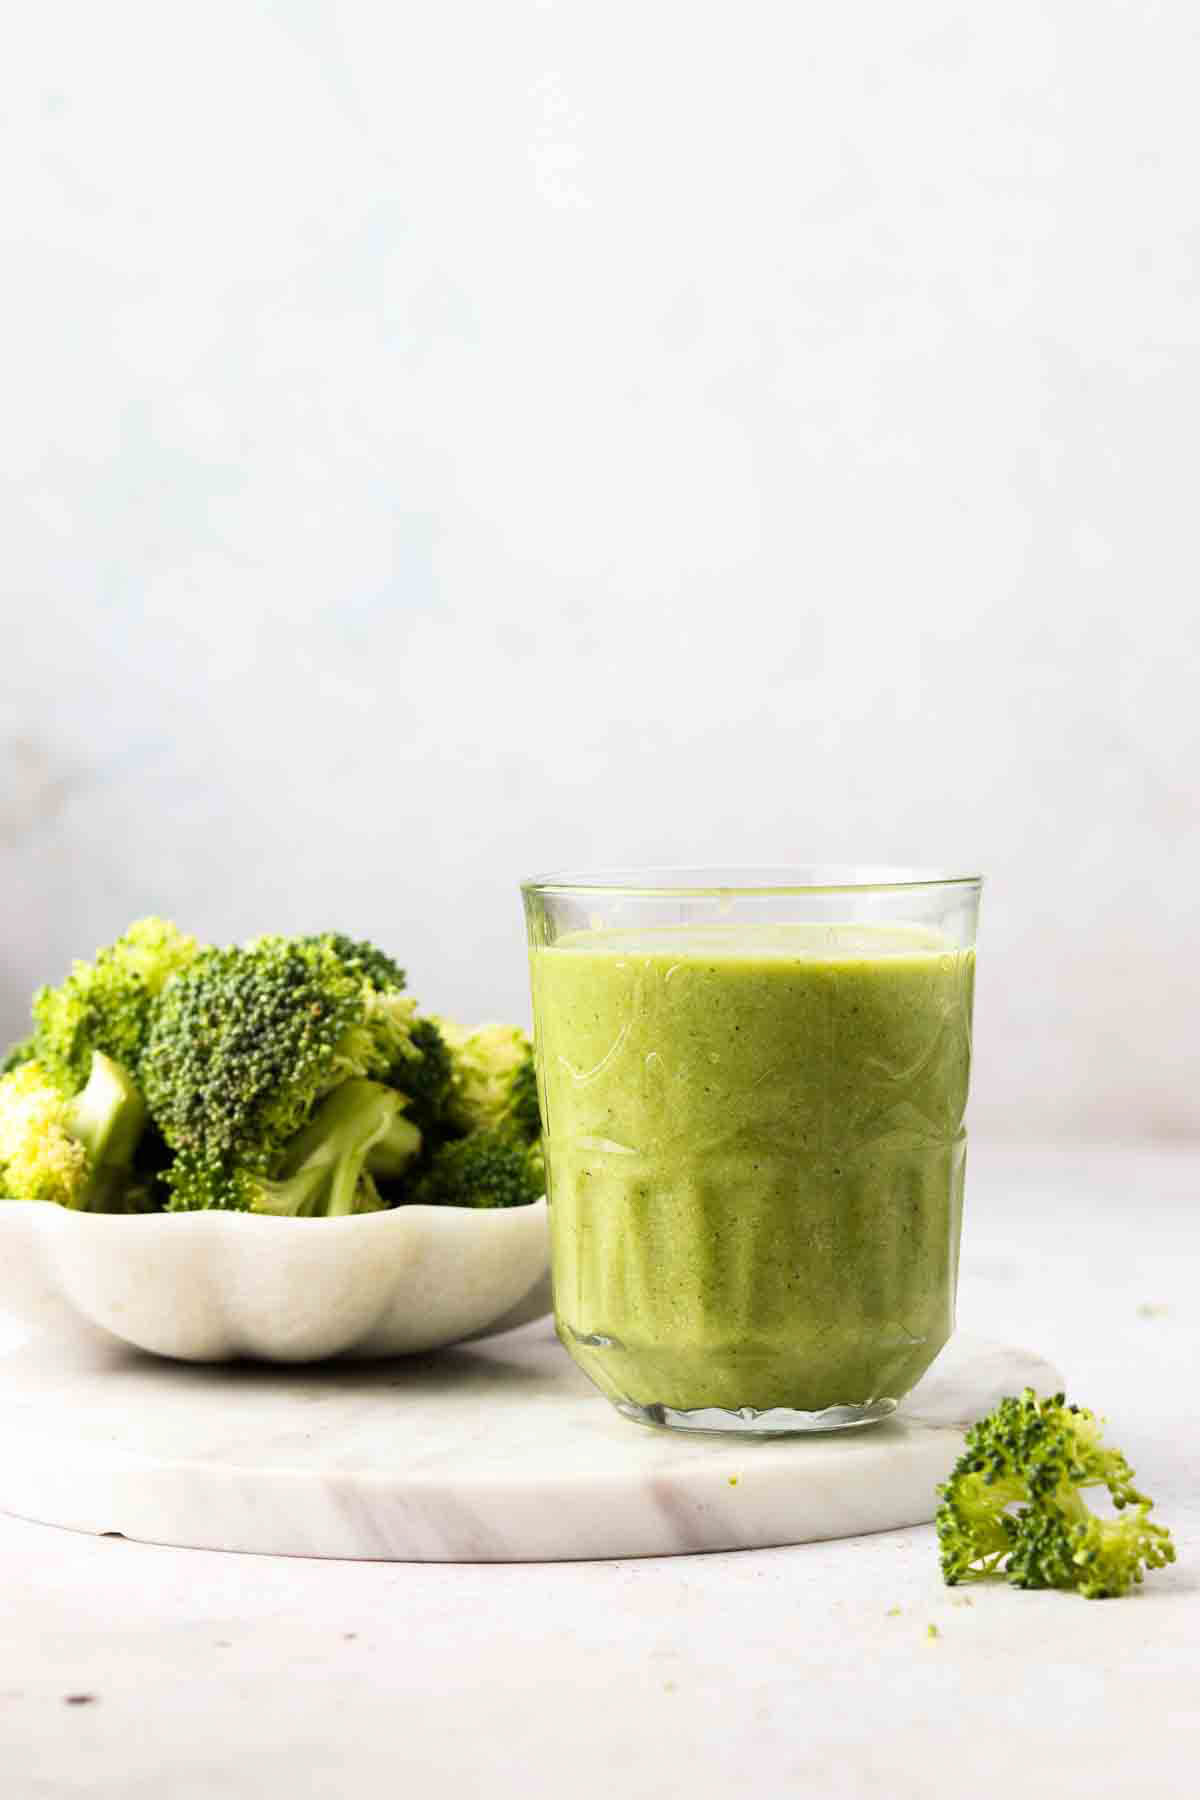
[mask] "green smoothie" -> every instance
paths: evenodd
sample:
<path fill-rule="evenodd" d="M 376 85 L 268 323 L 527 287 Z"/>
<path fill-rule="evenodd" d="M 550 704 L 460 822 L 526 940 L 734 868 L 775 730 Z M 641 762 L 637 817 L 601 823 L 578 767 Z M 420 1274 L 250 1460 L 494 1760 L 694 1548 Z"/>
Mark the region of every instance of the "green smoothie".
<path fill-rule="evenodd" d="M 560 1335 L 576 1360 L 609 1397 L 639 1408 L 814 1411 L 901 1398 L 915 1383 L 951 1335 L 961 1214 L 974 957 L 923 927 L 734 925 L 573 932 L 532 953 L 539 1078 L 545 1115 L 556 1316 Z"/>

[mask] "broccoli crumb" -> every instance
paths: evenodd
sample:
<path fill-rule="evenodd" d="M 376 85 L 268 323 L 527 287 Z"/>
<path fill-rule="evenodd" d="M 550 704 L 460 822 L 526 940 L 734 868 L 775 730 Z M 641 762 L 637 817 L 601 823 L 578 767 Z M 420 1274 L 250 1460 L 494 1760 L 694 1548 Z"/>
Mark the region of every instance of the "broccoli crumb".
<path fill-rule="evenodd" d="M 902 1615 L 902 1609 L 897 1605 L 888 1609 L 885 1616 L 890 1617 L 897 1617 Z"/>
<path fill-rule="evenodd" d="M 932 1640 L 941 1638 L 941 1634 L 936 1624 L 930 1623 L 927 1627 L 926 1635 L 928 1639 Z"/>

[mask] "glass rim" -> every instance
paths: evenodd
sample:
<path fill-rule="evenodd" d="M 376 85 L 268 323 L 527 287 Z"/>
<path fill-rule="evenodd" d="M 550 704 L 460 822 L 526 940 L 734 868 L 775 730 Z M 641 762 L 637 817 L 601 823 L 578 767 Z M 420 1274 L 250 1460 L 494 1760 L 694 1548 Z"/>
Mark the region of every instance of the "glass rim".
<path fill-rule="evenodd" d="M 785 895 L 899 892 L 922 889 L 981 889 L 984 875 L 886 865 L 814 864 L 773 867 L 741 866 L 714 869 L 697 866 L 654 866 L 558 871 L 525 879 L 519 884 L 524 894 L 610 893 L 634 897 L 708 897 L 734 894 L 757 895 Z"/>

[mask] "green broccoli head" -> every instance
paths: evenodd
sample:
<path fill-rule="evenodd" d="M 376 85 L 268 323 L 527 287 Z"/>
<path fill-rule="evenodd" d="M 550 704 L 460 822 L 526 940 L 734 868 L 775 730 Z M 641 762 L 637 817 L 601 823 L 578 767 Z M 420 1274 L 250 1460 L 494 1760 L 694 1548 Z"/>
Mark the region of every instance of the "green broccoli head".
<path fill-rule="evenodd" d="M 167 1196 L 166 1210 L 170 1212 L 189 1212 L 214 1211 L 253 1212 L 255 1192 L 266 1178 L 235 1166 L 207 1161 L 198 1154 L 186 1151 L 177 1154 L 162 1177 Z"/>
<path fill-rule="evenodd" d="M 531 1145 L 541 1137 L 541 1123 L 536 1075 L 532 1046 L 527 1042 L 526 1053 L 514 1073 L 511 1085 L 507 1114 L 508 1122 L 514 1134 Z"/>
<path fill-rule="evenodd" d="M 53 1202 L 74 1210 L 105 1211 L 141 1210 L 148 1201 L 133 1189 L 132 1168 L 146 1118 L 144 1102 L 128 1071 L 99 1051 L 93 1055 L 89 1079 L 79 1093 L 68 1099 L 42 1064 L 30 1059 L 0 1078 L 0 1192 L 10 1198 Z"/>
<path fill-rule="evenodd" d="M 136 1068 L 143 1049 L 153 1002 L 175 975 L 189 966 L 200 952 L 195 939 L 180 932 L 172 922 L 152 916 L 135 922 L 117 941 L 98 952 L 92 964 L 76 960 L 69 977 L 59 987 L 40 987 L 33 997 L 34 1043 L 37 1059 L 65 1094 L 82 1087 L 89 1075 L 93 1052 L 100 1051 L 130 1069 Z"/>
<path fill-rule="evenodd" d="M 446 1110 L 452 1127 L 464 1134 L 501 1129 L 530 1144 L 540 1133 L 532 1043 L 519 1027 L 488 1023 L 468 1030 L 442 1018 L 436 1022 L 451 1056 L 451 1089 Z"/>
<path fill-rule="evenodd" d="M 504 1208 L 528 1204 L 541 1198 L 545 1190 L 544 1162 L 540 1146 L 520 1144 L 505 1130 L 482 1131 L 447 1143 L 436 1151 L 408 1197 L 418 1204 L 463 1206 L 477 1208 Z"/>
<path fill-rule="evenodd" d="M 1072 1589 L 1089 1598 L 1118 1596 L 1143 1579 L 1143 1569 L 1162 1567 L 1176 1557 L 1168 1530 L 1148 1521 L 1152 1503 L 1133 1486 L 1133 1471 L 1119 1451 L 1102 1443 L 1101 1424 L 1089 1410 L 1067 1405 L 1062 1394 L 1043 1399 L 1027 1388 L 1020 1397 L 1008 1397 L 967 1433 L 964 1451 L 939 1492 L 943 1496 L 935 1519 L 946 1584 L 1003 1574 L 1014 1587 Z M 1120 1516 L 1109 1519 L 1090 1510 L 1082 1498 L 1083 1489 L 1104 1487 Z"/>
<path fill-rule="evenodd" d="M 415 1021 L 412 1041 L 421 1058 L 396 1070 L 390 1079 L 410 1098 L 412 1116 L 424 1135 L 424 1151 L 403 1198 L 417 1203 L 492 1208 L 527 1204 L 540 1198 L 546 1189 L 532 1046 L 520 1028 L 492 1023 L 468 1030 L 444 1019 L 428 1017 Z"/>
<path fill-rule="evenodd" d="M 419 1131 L 402 1115 L 403 1099 L 393 1090 L 373 1081 L 355 1078 L 344 1081 L 320 1103 L 307 1124 L 290 1140 L 273 1177 L 236 1162 L 208 1160 L 192 1151 L 181 1153 L 166 1175 L 171 1211 L 221 1210 L 258 1212 L 291 1217 L 335 1217 L 378 1210 L 384 1205 L 375 1184 L 374 1173 L 400 1174 L 421 1148 Z"/>
<path fill-rule="evenodd" d="M 388 1082 L 406 1095 L 408 1115 L 418 1127 L 429 1152 L 456 1131 L 449 1119 L 453 1090 L 454 1067 L 451 1053 L 437 1021 L 430 1017 L 418 1017 L 413 1020 L 408 1054 L 401 1058 L 388 1074 Z"/>
<path fill-rule="evenodd" d="M 153 1008 L 140 1071 L 151 1115 L 172 1150 L 210 1169 L 237 1167 L 258 1175 L 275 1176 L 291 1139 L 306 1125 L 318 1103 L 346 1080 L 382 1077 L 410 1053 L 413 1002 L 395 988 L 379 989 L 326 938 L 295 939 L 271 935 L 241 947 L 206 951 L 161 993 Z"/>
<path fill-rule="evenodd" d="M 391 990 L 402 991 L 406 986 L 406 972 L 386 953 L 368 941 L 353 939 L 340 932 L 327 932 L 300 938 L 298 943 L 322 947 L 335 957 L 348 974 L 356 975 L 380 991 Z"/>

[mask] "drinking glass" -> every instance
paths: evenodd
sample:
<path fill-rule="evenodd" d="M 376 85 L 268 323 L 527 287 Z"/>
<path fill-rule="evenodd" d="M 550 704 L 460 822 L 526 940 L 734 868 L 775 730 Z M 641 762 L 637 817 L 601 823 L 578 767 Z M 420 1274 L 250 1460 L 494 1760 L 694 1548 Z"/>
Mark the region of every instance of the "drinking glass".
<path fill-rule="evenodd" d="M 624 1415 L 644 1423 L 694 1430 L 767 1434 L 851 1427 L 886 1418 L 930 1365 L 953 1331 L 965 1160 L 978 876 L 879 868 L 804 867 L 764 869 L 630 869 L 550 875 L 524 882 L 539 1089 L 544 1123 L 556 1328 L 570 1355 Z"/>

